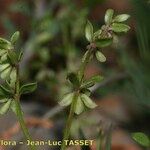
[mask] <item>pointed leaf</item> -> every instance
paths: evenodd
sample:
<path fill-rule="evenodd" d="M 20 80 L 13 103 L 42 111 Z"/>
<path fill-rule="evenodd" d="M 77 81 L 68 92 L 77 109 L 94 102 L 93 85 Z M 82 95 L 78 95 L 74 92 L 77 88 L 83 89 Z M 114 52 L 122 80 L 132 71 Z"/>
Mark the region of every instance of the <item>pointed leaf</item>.
<path fill-rule="evenodd" d="M 36 90 L 37 86 L 37 83 L 31 83 L 23 85 L 20 89 L 20 94 L 25 94 L 30 93 Z"/>
<path fill-rule="evenodd" d="M 97 76 L 94 76 L 87 80 L 82 83 L 81 88 L 89 88 L 93 86 L 95 84 L 101 81 L 102 79 L 103 81 L 103 77 L 99 75 L 95 75 Z"/>
<path fill-rule="evenodd" d="M 1 38 L 0 39 L 0 49 L 11 49 L 12 47 L 11 43 L 5 39 Z"/>
<path fill-rule="evenodd" d="M 11 100 L 8 100 L 6 103 L 1 106 L 0 111 L 0 115 L 2 115 L 8 112 L 9 109 L 11 104 Z"/>
<path fill-rule="evenodd" d="M 150 138 L 149 140 L 148 136 L 141 132 L 135 132 L 137 133 L 132 133 L 132 138 L 139 144 L 145 147 L 149 147 L 150 145 Z"/>
<path fill-rule="evenodd" d="M 91 100 L 87 95 L 83 94 L 81 94 L 81 98 L 84 103 L 87 107 L 92 109 L 96 107 L 97 106 L 96 103 Z"/>
<path fill-rule="evenodd" d="M 20 62 L 22 60 L 23 56 L 23 51 L 20 51 L 19 55 L 18 56 L 18 61 Z"/>
<path fill-rule="evenodd" d="M 64 97 L 59 103 L 61 106 L 66 106 L 70 105 L 74 97 L 74 93 L 68 93 L 70 94 L 66 94 Z"/>
<path fill-rule="evenodd" d="M 105 62 L 106 61 L 106 57 L 103 55 L 104 54 L 99 51 L 97 51 L 95 55 L 96 55 L 97 60 L 101 62 Z"/>
<path fill-rule="evenodd" d="M 20 34 L 19 30 L 18 32 L 17 30 L 11 37 L 11 43 L 14 44 L 16 43 L 19 38 Z"/>
<path fill-rule="evenodd" d="M 112 21 L 113 16 L 114 12 L 114 10 L 110 9 L 108 9 L 105 14 L 105 19 L 104 19 L 106 24 L 110 24 Z"/>
<path fill-rule="evenodd" d="M 93 38 L 93 27 L 90 21 L 87 21 L 87 23 L 85 29 L 85 35 L 86 39 L 90 42 L 92 42 Z"/>
<path fill-rule="evenodd" d="M 0 86 L 0 95 L 2 95 L 7 96 L 12 94 L 12 92 L 8 89 L 5 87 L 1 85 Z"/>
<path fill-rule="evenodd" d="M 76 103 L 75 112 L 77 115 L 78 115 L 82 113 L 84 109 L 84 105 L 82 101 L 80 96 L 79 95 Z"/>
<path fill-rule="evenodd" d="M 128 25 L 120 23 L 113 23 L 112 26 L 112 30 L 117 33 L 126 32 L 130 30 L 130 27 Z"/>
<path fill-rule="evenodd" d="M 114 22 L 123 22 L 127 20 L 130 16 L 131 15 L 125 14 L 120 14 L 122 15 L 118 15 L 114 18 Z"/>

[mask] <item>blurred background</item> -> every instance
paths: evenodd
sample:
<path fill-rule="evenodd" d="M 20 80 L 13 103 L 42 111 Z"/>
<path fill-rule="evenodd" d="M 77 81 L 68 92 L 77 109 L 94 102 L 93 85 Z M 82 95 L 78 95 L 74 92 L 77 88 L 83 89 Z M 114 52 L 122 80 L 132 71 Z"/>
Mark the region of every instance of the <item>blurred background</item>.
<path fill-rule="evenodd" d="M 91 21 L 96 29 L 100 28 L 103 24 L 105 11 L 109 8 L 115 9 L 116 14 L 127 13 L 132 15 L 128 22 L 132 29 L 124 36 L 120 36 L 111 47 L 102 50 L 107 58 L 107 63 L 99 64 L 96 60 L 89 64 L 86 70 L 86 76 L 87 78 L 95 74 L 101 74 L 106 78 L 100 83 L 92 88 L 93 93 L 92 97 L 99 106 L 93 111 L 88 110 L 79 116 L 75 116 L 71 131 L 71 139 L 94 139 L 94 145 L 91 147 L 76 147 L 70 146 L 67 150 L 99 150 L 99 145 L 101 137 L 103 137 L 103 144 L 107 146 L 111 143 L 111 150 L 142 150 L 144 148 L 134 142 L 131 137 L 131 133 L 136 132 L 143 132 L 150 136 L 150 44 L 150 0 L 121 0 L 117 1 L 111 0 L 0 0 L 0 36 L 9 39 L 13 32 L 17 30 L 21 31 L 21 38 L 18 44 L 18 50 L 24 50 L 24 57 L 21 66 L 21 82 L 38 81 L 38 88 L 34 93 L 22 97 L 22 107 L 24 111 L 26 122 L 34 139 L 41 140 L 51 139 L 54 140 L 62 140 L 63 130 L 69 110 L 58 106 L 58 102 L 64 94 L 70 90 L 70 85 L 66 80 L 66 76 L 68 72 L 76 70 L 80 64 L 81 58 L 85 51 L 87 43 L 84 36 L 84 29 L 87 18 Z M 10 111 L 7 115 L 0 117 L 0 139 L 15 140 L 19 141 L 24 139 L 14 114 Z M 19 145 L 14 147 L 0 147 L 0 150 L 26 150 L 27 147 Z M 57 147 L 49 147 L 45 145 L 37 148 L 44 150 L 50 149 L 57 150 L 61 148 Z"/>

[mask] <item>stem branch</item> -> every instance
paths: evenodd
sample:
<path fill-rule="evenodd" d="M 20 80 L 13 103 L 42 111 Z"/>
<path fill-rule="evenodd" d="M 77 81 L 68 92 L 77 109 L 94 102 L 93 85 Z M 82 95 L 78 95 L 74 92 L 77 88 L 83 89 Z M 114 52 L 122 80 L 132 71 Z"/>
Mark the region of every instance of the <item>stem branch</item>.
<path fill-rule="evenodd" d="M 72 101 L 70 110 L 66 125 L 64 132 L 64 135 L 61 147 L 61 150 L 65 150 L 67 145 L 66 144 L 65 140 L 68 140 L 70 133 L 71 126 L 73 119 L 74 113 L 74 109 L 76 105 L 77 100 L 79 93 L 79 91 L 76 91 L 74 95 L 73 101 Z M 91 52 L 92 52 L 91 49 L 88 49 L 87 54 L 83 61 L 82 62 L 80 67 L 78 71 L 79 78 L 80 82 L 81 85 L 84 77 L 84 72 L 86 67 L 90 60 Z"/>

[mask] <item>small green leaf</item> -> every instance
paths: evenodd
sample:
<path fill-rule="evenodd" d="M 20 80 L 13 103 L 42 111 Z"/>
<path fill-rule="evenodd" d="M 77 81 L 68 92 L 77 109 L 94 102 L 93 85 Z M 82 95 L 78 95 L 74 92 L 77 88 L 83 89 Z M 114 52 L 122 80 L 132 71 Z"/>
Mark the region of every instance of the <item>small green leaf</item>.
<path fill-rule="evenodd" d="M 8 52 L 8 56 L 10 61 L 11 61 L 12 64 L 16 64 L 18 60 L 17 61 L 17 56 L 15 52 L 11 50 L 11 51 Z"/>
<path fill-rule="evenodd" d="M 123 22 L 127 20 L 130 16 L 131 15 L 125 14 L 120 14 L 122 15 L 118 15 L 114 18 L 114 22 Z"/>
<path fill-rule="evenodd" d="M 66 106 L 70 105 L 74 97 L 74 93 L 68 93 L 70 94 L 66 94 L 64 97 L 59 103 L 61 106 Z"/>
<path fill-rule="evenodd" d="M 82 101 L 80 96 L 79 95 L 76 103 L 75 112 L 77 115 L 78 115 L 82 113 L 84 109 L 84 105 Z"/>
<path fill-rule="evenodd" d="M 112 26 L 112 30 L 117 33 L 126 32 L 130 30 L 130 27 L 128 25 L 120 23 L 113 23 Z"/>
<path fill-rule="evenodd" d="M 0 50 L 0 57 L 1 57 L 8 52 L 6 51 L 8 50 L 1 49 Z"/>
<path fill-rule="evenodd" d="M 96 107 L 97 106 L 96 103 L 91 100 L 87 95 L 83 94 L 81 94 L 81 98 L 84 103 L 86 106 L 87 107 L 92 109 Z"/>
<path fill-rule="evenodd" d="M 18 61 L 20 62 L 22 60 L 23 56 L 23 51 L 20 51 L 19 55 L 18 56 Z"/>
<path fill-rule="evenodd" d="M 100 82 L 103 78 L 103 77 L 99 75 L 95 75 L 97 76 L 94 76 L 87 80 L 82 83 L 81 88 L 90 88 L 91 87 L 98 82 Z"/>
<path fill-rule="evenodd" d="M 5 54 L 1 56 L 0 61 L 3 62 L 7 60 L 7 55 L 8 57 L 7 51 Z"/>
<path fill-rule="evenodd" d="M 94 39 L 97 39 L 100 35 L 102 32 L 101 28 L 100 30 L 97 30 L 94 34 Z"/>
<path fill-rule="evenodd" d="M 79 85 L 79 81 L 77 76 L 78 75 L 74 73 L 70 73 L 67 75 L 67 79 L 76 87 L 80 86 Z"/>
<path fill-rule="evenodd" d="M 108 9 L 105 14 L 105 19 L 104 19 L 106 24 L 110 24 L 112 21 L 113 16 L 114 12 L 114 10 L 110 9 Z"/>
<path fill-rule="evenodd" d="M 5 98 L 4 99 L 0 99 L 0 103 L 5 103 L 9 100 Z"/>
<path fill-rule="evenodd" d="M 83 56 L 82 58 L 82 62 L 85 62 L 86 59 L 89 54 L 89 53 L 88 49 Z"/>
<path fill-rule="evenodd" d="M 90 21 L 87 21 L 87 23 L 85 29 L 85 35 L 86 39 L 90 42 L 92 42 L 93 38 L 93 27 Z"/>
<path fill-rule="evenodd" d="M 26 84 L 22 86 L 21 86 L 20 90 L 20 94 L 25 94 L 30 93 L 36 90 L 37 86 L 37 83 L 28 83 L 30 84 Z"/>
<path fill-rule="evenodd" d="M 98 61 L 103 62 L 107 61 L 106 60 L 106 57 L 103 55 L 104 54 L 99 51 L 98 50 L 95 54 Z"/>
<path fill-rule="evenodd" d="M 1 94 L 0 95 L 5 95 L 7 98 L 7 96 L 12 94 L 12 92 L 8 89 L 5 87 L 1 85 L 0 86 L 0 92 Z"/>
<path fill-rule="evenodd" d="M 11 82 L 15 83 L 16 81 L 17 75 L 16 68 L 13 68 L 10 74 L 10 78 L 12 81 Z"/>
<path fill-rule="evenodd" d="M 86 94 L 88 96 L 89 96 L 91 95 L 91 91 L 89 90 L 90 89 L 85 88 L 81 89 L 81 93 Z"/>
<path fill-rule="evenodd" d="M 15 100 L 12 100 L 11 106 L 11 110 L 17 115 L 17 108 L 15 102 Z"/>
<path fill-rule="evenodd" d="M 0 39 L 0 49 L 7 49 L 5 50 L 9 49 L 13 48 L 12 47 L 11 43 L 5 39 L 1 38 Z"/>
<path fill-rule="evenodd" d="M 106 47 L 112 44 L 113 40 L 112 38 L 108 39 L 100 39 L 96 40 L 96 46 L 100 48 Z"/>
<path fill-rule="evenodd" d="M 11 43 L 14 44 L 16 43 L 19 38 L 20 34 L 19 30 L 18 32 L 17 30 L 11 37 Z"/>
<path fill-rule="evenodd" d="M 149 140 L 148 136 L 141 132 L 135 132 L 137 133 L 132 133 L 132 138 L 139 144 L 145 147 L 149 147 L 150 145 L 150 138 Z"/>
<path fill-rule="evenodd" d="M 11 104 L 11 100 L 8 100 L 6 103 L 1 106 L 0 111 L 0 115 L 2 115 L 8 112 L 9 109 Z"/>
<path fill-rule="evenodd" d="M 1 64 L 0 67 L 0 72 L 1 72 L 7 68 L 10 67 L 10 64 L 8 63 L 4 64 Z"/>
<path fill-rule="evenodd" d="M 1 78 L 3 79 L 7 79 L 9 76 L 12 68 L 10 67 L 7 68 L 1 72 Z"/>

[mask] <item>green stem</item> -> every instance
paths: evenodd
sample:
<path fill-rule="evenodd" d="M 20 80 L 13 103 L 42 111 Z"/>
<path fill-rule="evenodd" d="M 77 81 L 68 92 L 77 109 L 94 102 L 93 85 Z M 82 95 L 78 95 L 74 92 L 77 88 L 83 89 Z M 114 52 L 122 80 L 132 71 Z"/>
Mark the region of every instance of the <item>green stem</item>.
<path fill-rule="evenodd" d="M 27 127 L 24 120 L 23 114 L 20 103 L 20 95 L 19 91 L 20 87 L 19 76 L 19 64 L 16 68 L 17 72 L 17 77 L 15 87 L 15 98 L 16 112 L 17 117 L 21 127 L 24 135 L 26 139 L 27 140 L 33 141 L 32 140 L 32 139 L 30 135 Z M 35 146 L 31 145 L 30 146 L 30 150 L 34 150 L 36 149 Z"/>
<path fill-rule="evenodd" d="M 61 150 L 65 150 L 67 145 L 66 146 L 65 140 L 68 140 L 70 133 L 71 126 L 74 114 L 74 110 L 78 96 L 78 92 L 77 91 L 74 95 L 74 96 L 71 106 L 68 118 L 64 132 L 64 135 L 61 147 Z"/>
<path fill-rule="evenodd" d="M 66 125 L 64 132 L 64 135 L 61 147 L 61 150 L 65 150 L 67 145 L 66 144 L 65 140 L 68 140 L 69 138 L 71 126 L 73 119 L 74 113 L 74 109 L 76 105 L 77 100 L 79 92 L 77 91 L 76 91 L 72 102 L 71 105 L 70 111 L 69 114 Z M 84 72 L 86 67 L 90 60 L 91 52 L 90 48 L 87 52 L 87 54 L 79 69 L 78 73 L 80 81 L 80 83 L 81 85 L 83 80 L 84 74 Z"/>

